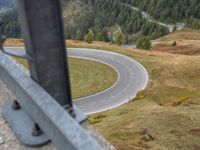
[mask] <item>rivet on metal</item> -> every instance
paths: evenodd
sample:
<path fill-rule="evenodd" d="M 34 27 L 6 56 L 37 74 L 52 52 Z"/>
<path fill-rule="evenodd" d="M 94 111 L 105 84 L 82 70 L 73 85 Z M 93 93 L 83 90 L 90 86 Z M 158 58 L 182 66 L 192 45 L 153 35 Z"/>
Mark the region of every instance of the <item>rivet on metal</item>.
<path fill-rule="evenodd" d="M 14 100 L 12 105 L 12 109 L 15 110 L 20 110 L 21 108 L 20 103 L 16 100 Z"/>
<path fill-rule="evenodd" d="M 32 135 L 36 137 L 41 135 L 42 133 L 42 131 L 37 123 L 35 124 L 34 124 L 33 128 Z"/>

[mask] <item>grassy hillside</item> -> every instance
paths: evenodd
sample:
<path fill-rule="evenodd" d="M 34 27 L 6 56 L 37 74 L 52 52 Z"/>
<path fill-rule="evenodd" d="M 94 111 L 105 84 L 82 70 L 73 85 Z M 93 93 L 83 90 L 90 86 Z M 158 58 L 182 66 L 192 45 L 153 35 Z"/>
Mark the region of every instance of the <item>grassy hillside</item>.
<path fill-rule="evenodd" d="M 200 145 L 199 141 L 200 133 L 200 126 L 199 128 L 200 121 L 199 117 L 200 113 L 200 80 L 199 76 L 200 72 L 200 56 L 194 56 L 178 55 L 156 52 L 150 52 L 127 49 L 117 46 L 95 42 L 91 45 L 87 45 L 86 43 L 78 42 L 71 42 L 70 46 L 81 47 L 89 47 L 105 49 L 121 53 L 137 60 L 147 68 L 150 76 L 150 81 L 147 89 L 138 94 L 137 98 L 122 106 L 109 111 L 91 116 L 89 120 L 98 130 L 101 133 L 113 144 L 120 150 L 148 149 L 155 150 L 178 150 L 176 149 L 186 150 L 190 149 L 195 150 L 200 150 Z"/>
<path fill-rule="evenodd" d="M 170 41 L 174 40 L 178 41 L 185 40 L 200 40 L 200 30 L 190 29 L 184 29 L 180 31 L 177 31 L 166 36 L 161 37 L 160 40 L 163 41 Z"/>
<path fill-rule="evenodd" d="M 136 98 L 128 103 L 112 110 L 90 116 L 89 120 L 98 130 L 98 131 L 120 150 L 144 150 L 148 149 L 155 150 L 175 150 L 179 149 L 184 150 L 200 150 L 200 145 L 199 141 L 200 135 L 200 126 L 199 128 L 200 120 L 200 80 L 199 76 L 200 72 L 200 56 L 196 55 L 188 56 L 190 55 L 181 55 L 171 54 L 154 51 L 147 51 L 125 48 L 123 47 L 102 42 L 93 42 L 91 45 L 84 42 L 76 41 L 68 41 L 68 46 L 73 47 L 86 47 L 109 50 L 123 54 L 135 59 L 144 65 L 147 69 L 149 73 L 150 79 L 148 86 L 145 90 L 140 92 Z M 173 40 L 179 41 L 175 37 Z M 187 35 L 192 37 L 194 35 Z"/>
<path fill-rule="evenodd" d="M 157 39 L 157 44 L 154 46 L 152 50 L 157 51 L 167 52 L 172 53 L 178 54 L 193 55 L 199 55 L 200 53 L 200 30 L 184 29 L 185 30 L 177 31 L 175 32 L 166 36 L 162 37 L 158 40 Z M 176 45 L 174 46 L 172 46 L 172 42 L 173 44 L 176 40 Z"/>

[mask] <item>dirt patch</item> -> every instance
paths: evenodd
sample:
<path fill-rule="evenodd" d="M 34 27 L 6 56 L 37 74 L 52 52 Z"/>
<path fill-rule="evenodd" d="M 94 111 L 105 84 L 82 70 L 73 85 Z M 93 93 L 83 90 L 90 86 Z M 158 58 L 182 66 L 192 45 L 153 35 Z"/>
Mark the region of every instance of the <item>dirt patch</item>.
<path fill-rule="evenodd" d="M 166 43 L 160 43 L 155 45 L 152 49 L 153 51 L 157 51 L 171 53 L 176 54 L 193 55 L 200 55 L 200 41 L 184 41 L 180 42 L 177 42 L 177 45 L 176 46 L 172 46 L 172 43 L 174 42 Z M 199 43 L 199 44 L 198 46 L 197 43 Z"/>
<path fill-rule="evenodd" d="M 189 130 L 189 132 L 190 134 L 200 136 L 200 128 L 195 128 L 197 129 L 193 129 Z"/>

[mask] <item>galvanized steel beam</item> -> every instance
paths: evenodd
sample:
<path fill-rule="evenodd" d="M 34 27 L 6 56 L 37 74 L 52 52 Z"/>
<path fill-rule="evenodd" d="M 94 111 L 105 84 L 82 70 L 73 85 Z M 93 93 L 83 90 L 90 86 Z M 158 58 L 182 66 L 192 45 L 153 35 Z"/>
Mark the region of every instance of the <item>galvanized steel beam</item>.
<path fill-rule="evenodd" d="M 8 87 L 18 99 L 21 105 L 25 110 L 33 119 L 34 121 L 38 122 L 41 128 L 45 133 L 60 150 L 100 150 L 101 148 L 81 127 L 59 104 L 39 85 L 18 65 L 15 63 L 6 55 L 0 50 L 0 77 L 5 83 Z"/>

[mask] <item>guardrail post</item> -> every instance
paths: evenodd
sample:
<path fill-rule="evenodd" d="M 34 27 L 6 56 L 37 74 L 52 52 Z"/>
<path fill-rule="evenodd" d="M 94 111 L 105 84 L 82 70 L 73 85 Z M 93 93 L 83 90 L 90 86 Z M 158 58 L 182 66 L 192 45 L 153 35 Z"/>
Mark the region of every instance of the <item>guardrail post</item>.
<path fill-rule="evenodd" d="M 0 33 L 0 49 L 3 50 L 3 44 L 6 39 L 6 37 L 5 36 L 1 34 L 1 30 Z M 1 26 L 1 22 L 0 24 Z"/>
<path fill-rule="evenodd" d="M 26 51 L 28 55 L 32 58 L 32 60 L 28 60 L 30 73 L 32 78 L 36 81 L 51 95 L 63 106 L 67 106 L 72 107 L 72 100 L 71 95 L 70 82 L 68 72 L 68 66 L 67 62 L 65 41 L 63 33 L 63 25 L 61 8 L 60 4 L 60 0 L 17 0 L 17 5 L 20 23 L 23 36 L 25 43 Z"/>
<path fill-rule="evenodd" d="M 73 106 L 71 92 L 69 76 L 68 65 L 66 54 L 67 53 L 66 48 L 64 36 L 63 25 L 62 12 L 60 2 L 60 0 L 24 0 L 18 0 L 17 3 L 19 17 L 22 31 L 25 42 L 26 52 L 31 59 L 28 59 L 29 68 L 31 76 L 34 80 L 38 83 L 62 106 L 74 117 L 81 122 L 87 118 L 80 115 L 75 111 Z"/>

